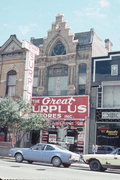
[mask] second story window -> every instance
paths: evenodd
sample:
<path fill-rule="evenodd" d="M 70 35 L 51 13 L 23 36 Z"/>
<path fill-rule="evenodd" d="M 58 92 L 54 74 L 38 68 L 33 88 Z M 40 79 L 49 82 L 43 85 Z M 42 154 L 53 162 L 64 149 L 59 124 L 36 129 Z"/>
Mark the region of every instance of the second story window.
<path fill-rule="evenodd" d="M 81 95 L 85 94 L 85 90 L 86 80 L 86 64 L 80 64 L 79 69 L 79 94 Z"/>
<path fill-rule="evenodd" d="M 97 108 L 120 108 L 120 85 L 112 84 L 111 85 L 109 84 L 107 85 L 102 85 L 102 87 L 98 87 L 98 91 L 97 102 Z"/>
<path fill-rule="evenodd" d="M 120 86 L 116 85 L 112 85 L 114 86 L 103 86 L 103 108 L 120 108 Z"/>
<path fill-rule="evenodd" d="M 117 76 L 118 74 L 118 64 L 115 64 L 111 65 L 111 76 Z"/>
<path fill-rule="evenodd" d="M 16 71 L 12 70 L 7 73 L 7 78 L 6 91 L 6 95 L 9 96 L 15 96 L 16 94 L 16 78 L 17 74 Z"/>
<path fill-rule="evenodd" d="M 68 81 L 68 66 L 64 65 L 62 65 L 58 64 L 60 65 L 55 65 L 48 68 L 48 95 L 67 95 Z"/>
<path fill-rule="evenodd" d="M 35 68 L 34 71 L 33 84 L 33 93 L 32 91 L 33 96 L 37 96 L 37 91 L 38 85 L 39 73 L 39 69 L 37 68 Z"/>

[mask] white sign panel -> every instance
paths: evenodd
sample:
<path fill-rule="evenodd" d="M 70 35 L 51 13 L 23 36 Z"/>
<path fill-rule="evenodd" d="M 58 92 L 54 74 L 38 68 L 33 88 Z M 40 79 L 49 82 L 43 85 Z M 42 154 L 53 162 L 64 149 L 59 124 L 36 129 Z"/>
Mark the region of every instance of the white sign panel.
<path fill-rule="evenodd" d="M 74 137 L 70 136 L 66 136 L 66 143 L 73 144 L 74 144 Z"/>
<path fill-rule="evenodd" d="M 120 119 L 120 112 L 102 112 L 102 119 Z"/>
<path fill-rule="evenodd" d="M 22 46 L 22 48 L 26 48 L 25 49 L 30 51 L 31 52 L 36 55 L 39 55 L 39 48 L 27 41 L 23 41 Z"/>
<path fill-rule="evenodd" d="M 55 134 L 49 134 L 49 142 L 53 143 L 57 143 L 56 142 L 57 135 Z"/>
<path fill-rule="evenodd" d="M 22 45 L 22 47 L 26 49 L 27 50 L 26 55 L 25 67 L 24 82 L 23 98 L 25 101 L 30 102 L 32 98 L 32 93 L 33 79 L 34 67 L 35 55 L 38 55 L 39 53 L 39 48 L 38 48 L 30 43 L 26 41 L 24 41 Z"/>
<path fill-rule="evenodd" d="M 34 67 L 34 61 L 35 55 L 32 53 L 28 51 L 26 55 L 26 63 L 25 68 L 24 83 L 24 88 L 23 99 L 29 102 L 30 100 L 31 102 L 32 94 L 33 79 Z"/>

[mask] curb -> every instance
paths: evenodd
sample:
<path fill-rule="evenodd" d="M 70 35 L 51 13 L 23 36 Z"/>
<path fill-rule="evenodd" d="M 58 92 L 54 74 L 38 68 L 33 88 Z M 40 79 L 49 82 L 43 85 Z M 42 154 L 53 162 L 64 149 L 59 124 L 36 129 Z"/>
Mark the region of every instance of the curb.
<path fill-rule="evenodd" d="M 83 163 L 79 162 L 81 163 L 74 163 L 70 165 L 74 167 L 79 167 L 88 168 L 90 166 L 87 164 Z M 4 159 L 15 160 L 15 158 L 13 157 L 4 156 L 0 156 L 0 159 Z"/>
<path fill-rule="evenodd" d="M 9 159 L 14 160 L 14 158 L 12 157 L 4 156 L 0 156 L 0 159 Z"/>

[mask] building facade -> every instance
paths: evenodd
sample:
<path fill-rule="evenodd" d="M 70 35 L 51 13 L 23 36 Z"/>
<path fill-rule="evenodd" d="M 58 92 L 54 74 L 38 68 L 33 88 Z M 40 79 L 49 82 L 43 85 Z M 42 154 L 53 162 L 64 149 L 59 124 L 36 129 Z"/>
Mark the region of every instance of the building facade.
<path fill-rule="evenodd" d="M 108 145 L 118 147 L 120 147 L 120 92 L 120 52 L 110 52 L 109 51 L 108 56 L 102 57 L 93 58 L 92 86 L 91 95 L 91 115 L 92 117 L 90 123 L 91 121 L 90 129 L 91 133 L 90 140 L 91 146 L 92 144 L 101 145 Z"/>
<path fill-rule="evenodd" d="M 49 30 L 46 38 L 38 38 L 40 39 L 31 38 L 32 43 L 40 48 L 40 55 L 36 59 L 35 63 L 34 76 L 33 93 L 33 97 L 44 97 L 48 96 L 52 98 L 65 96 L 63 97 L 73 97 L 77 96 L 84 97 L 86 94 L 89 98 L 91 91 L 91 60 L 92 56 L 107 55 L 108 49 L 108 44 L 106 49 L 102 42 L 96 34 L 92 28 L 89 32 L 73 33 L 71 35 L 70 29 L 67 25 L 66 21 L 64 19 L 64 15 L 58 14 L 54 23 L 52 23 L 52 28 Z M 89 146 L 89 128 L 90 116 L 89 114 L 83 119 L 79 117 L 76 122 L 74 118 L 68 118 L 62 119 L 63 125 L 61 128 L 59 125 L 61 119 L 56 117 L 52 118 L 52 125 L 49 131 L 48 130 L 48 135 L 45 135 L 47 140 L 50 143 L 52 134 L 56 142 L 60 141 L 65 142 L 67 137 L 69 139 L 67 143 L 71 143 L 71 148 L 75 148 L 81 151 L 88 152 Z M 59 126 L 56 128 L 53 124 L 55 125 L 55 123 Z M 89 107 L 90 100 L 88 104 Z"/>
<path fill-rule="evenodd" d="M 56 101 L 57 105 L 66 101 L 67 103 L 72 98 L 81 103 L 86 96 L 89 100 L 86 106 L 88 110 L 88 114 L 85 117 L 79 116 L 75 120 L 75 117 L 68 116 L 62 119 L 58 116 L 50 115 L 54 118 L 49 118 L 51 122 L 50 128 L 47 132 L 43 130 L 43 134 L 39 135 L 38 132 L 32 132 L 32 139 L 30 140 L 32 144 L 36 143 L 42 135 L 42 140 L 49 142 L 56 141 L 56 143 L 63 143 L 67 142 L 70 146 L 71 150 L 77 149 L 79 151 L 89 152 L 88 151 L 90 147 L 89 141 L 91 136 L 89 129 L 91 119 L 90 114 L 91 109 L 89 108 L 91 103 L 91 77 L 92 57 L 99 56 L 106 56 L 108 52 L 111 48 L 111 44 L 109 40 L 105 40 L 105 47 L 101 40 L 94 31 L 94 28 L 87 32 L 72 33 L 65 20 L 63 14 L 58 14 L 51 28 L 48 32 L 46 38 L 31 38 L 31 43 L 38 47 L 39 47 L 40 53 L 36 58 L 35 63 L 34 73 L 33 92 L 33 98 L 43 98 L 48 97 L 52 99 L 52 103 L 55 102 L 55 98 L 59 98 L 59 101 Z M 17 39 L 15 35 L 11 35 L 9 39 L 6 42 L 0 49 L 0 96 L 3 97 L 7 96 L 18 97 L 22 97 L 23 95 L 24 78 L 25 68 L 25 57 L 26 53 L 22 48 L 22 43 Z M 69 107 L 69 110 L 73 112 L 74 110 Z M 74 107 L 77 107 L 77 104 L 74 104 Z M 62 101 L 63 96 L 65 100 Z M 54 110 L 55 106 L 51 108 Z M 45 108 L 43 112 L 47 111 Z M 67 101 L 67 97 L 69 100 Z"/>

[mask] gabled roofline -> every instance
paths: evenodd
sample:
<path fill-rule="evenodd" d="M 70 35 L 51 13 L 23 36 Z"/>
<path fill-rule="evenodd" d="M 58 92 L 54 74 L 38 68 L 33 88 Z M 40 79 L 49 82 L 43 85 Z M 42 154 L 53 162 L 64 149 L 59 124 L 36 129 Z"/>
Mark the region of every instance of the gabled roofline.
<path fill-rule="evenodd" d="M 22 48 L 22 44 L 17 38 L 15 34 L 11 35 L 10 35 L 9 39 L 0 47 L 0 52 L 1 52 L 13 41 L 21 48 Z"/>

